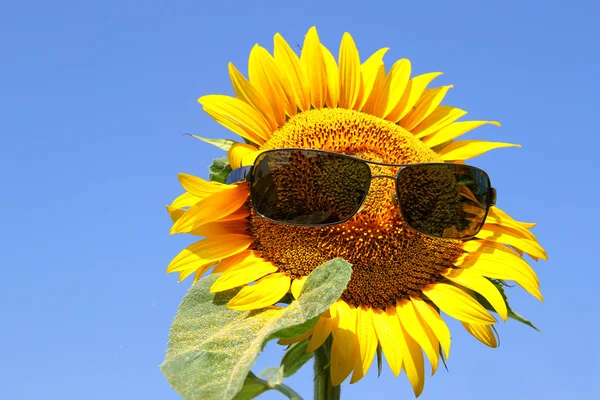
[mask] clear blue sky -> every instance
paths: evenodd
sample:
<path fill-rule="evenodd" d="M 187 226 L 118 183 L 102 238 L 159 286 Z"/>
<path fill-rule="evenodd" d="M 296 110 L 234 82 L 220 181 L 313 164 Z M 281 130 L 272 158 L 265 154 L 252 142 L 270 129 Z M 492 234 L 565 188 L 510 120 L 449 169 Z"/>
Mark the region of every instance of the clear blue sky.
<path fill-rule="evenodd" d="M 226 69 L 229 60 L 245 72 L 248 53 L 256 41 L 271 49 L 273 33 L 280 32 L 291 43 L 301 42 L 308 27 L 317 25 L 322 41 L 336 52 L 344 30 L 352 33 L 363 56 L 389 45 L 388 63 L 402 57 L 411 58 L 415 72 L 445 71 L 436 83 L 455 84 L 444 103 L 467 109 L 471 119 L 498 119 L 504 127 L 481 127 L 470 137 L 522 143 L 523 149 L 500 149 L 472 162 L 488 171 L 498 191 L 498 205 L 519 219 L 538 222 L 535 232 L 551 258 L 536 265 L 546 300 L 542 305 L 518 288 L 511 290 L 513 306 L 540 326 L 541 334 L 515 322 L 500 325 L 501 347 L 488 350 L 454 323 L 450 372 L 441 369 L 433 379 L 428 379 L 421 399 L 531 399 L 600 398 L 597 306 L 598 240 L 598 123 L 599 6 L 591 1 L 389 1 L 385 2 L 269 1 L 23 1 L 3 2 L 0 10 L 0 160 L 2 223 L 0 234 L 2 349 L 0 399 L 177 399 L 157 367 L 163 358 L 170 323 L 189 284 L 164 273 L 167 262 L 192 239 L 168 234 L 170 222 L 163 206 L 179 193 L 178 171 L 207 176 L 206 167 L 219 152 L 182 134 L 186 131 L 212 137 L 232 136 L 203 112 L 196 98 L 209 93 L 232 93 Z M 413 398 L 406 376 L 395 379 L 387 368 L 378 380 L 373 368 L 365 380 L 344 390 L 343 399 L 382 398 Z M 310 399 L 311 368 L 306 366 L 289 384 Z M 271 346 L 257 369 L 272 365 L 282 352 Z M 263 399 L 282 398 L 274 392 Z"/>

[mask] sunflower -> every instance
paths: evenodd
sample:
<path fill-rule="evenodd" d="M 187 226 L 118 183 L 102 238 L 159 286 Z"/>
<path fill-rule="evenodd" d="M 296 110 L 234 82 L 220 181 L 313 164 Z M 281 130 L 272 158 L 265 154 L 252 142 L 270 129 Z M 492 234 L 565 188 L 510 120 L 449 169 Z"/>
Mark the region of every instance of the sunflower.
<path fill-rule="evenodd" d="M 535 224 L 516 221 L 498 207 L 491 207 L 484 226 L 472 241 L 435 238 L 407 228 L 389 194 L 391 180 L 373 180 L 364 208 L 343 224 L 308 228 L 274 223 L 258 215 L 251 206 L 248 184 L 225 184 L 180 173 L 179 178 L 185 192 L 166 207 L 174 222 L 171 233 L 187 233 L 205 237 L 182 251 L 168 266 L 167 272 L 179 272 L 181 280 L 194 273 L 194 281 L 210 270 L 221 275 L 210 289 L 215 293 L 243 286 L 227 306 L 241 311 L 276 305 L 288 292 L 297 297 L 307 276 L 317 266 L 339 256 L 353 264 L 353 275 L 343 295 L 302 339 L 309 338 L 308 351 L 314 351 L 332 336 L 331 375 L 333 385 L 339 385 L 352 373 L 351 384 L 365 376 L 380 345 L 394 376 L 404 370 L 417 396 L 422 392 L 425 374 L 424 357 L 428 359 L 433 376 L 441 359 L 450 355 L 450 332 L 440 313 L 459 320 L 468 332 L 489 347 L 498 346 L 494 325 L 498 320 L 486 309 L 491 309 L 505 322 L 510 313 L 500 284 L 509 279 L 542 301 L 537 275 L 523 258 L 525 253 L 535 260 L 548 257 L 530 230 Z M 518 146 L 513 144 L 456 138 L 484 124 L 501 125 L 494 121 L 456 121 L 467 113 L 461 109 L 440 104 L 451 86 L 427 87 L 442 73 L 436 72 L 411 77 L 411 62 L 406 59 L 398 60 L 387 72 L 382 59 L 388 48 L 379 49 L 362 63 L 351 35 L 344 33 L 337 61 L 329 50 L 321 44 L 315 27 L 308 30 L 299 57 L 279 34 L 274 35 L 274 55 L 256 44 L 249 53 L 248 80 L 230 63 L 229 72 L 236 96 L 206 95 L 197 100 L 212 118 L 244 139 L 225 146 L 232 169 L 252 164 L 261 151 L 284 148 L 310 148 L 349 154 L 377 162 L 400 164 L 431 162 L 461 162 L 496 148 Z"/>

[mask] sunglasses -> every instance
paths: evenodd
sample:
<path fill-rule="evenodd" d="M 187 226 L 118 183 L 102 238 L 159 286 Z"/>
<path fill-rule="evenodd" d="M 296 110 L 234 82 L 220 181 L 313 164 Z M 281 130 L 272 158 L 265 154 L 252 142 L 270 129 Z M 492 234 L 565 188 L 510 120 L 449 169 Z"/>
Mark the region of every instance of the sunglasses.
<path fill-rule="evenodd" d="M 395 205 L 399 207 L 401 216 L 408 226 L 421 233 L 435 237 L 457 239 L 469 239 L 476 235 L 483 226 L 490 206 L 495 204 L 496 192 L 491 186 L 489 177 L 486 172 L 478 168 L 461 164 L 437 163 L 405 164 L 391 164 L 371 161 L 343 154 L 320 150 L 291 148 L 264 151 L 257 157 L 253 165 L 235 169 L 228 175 L 227 184 L 248 181 L 253 208 L 262 217 L 281 224 L 315 227 L 339 224 L 347 221 L 360 211 L 366 200 L 373 178 L 389 178 L 395 181 L 396 192 L 391 194 Z M 370 165 L 400 168 L 395 175 L 373 175 Z"/>

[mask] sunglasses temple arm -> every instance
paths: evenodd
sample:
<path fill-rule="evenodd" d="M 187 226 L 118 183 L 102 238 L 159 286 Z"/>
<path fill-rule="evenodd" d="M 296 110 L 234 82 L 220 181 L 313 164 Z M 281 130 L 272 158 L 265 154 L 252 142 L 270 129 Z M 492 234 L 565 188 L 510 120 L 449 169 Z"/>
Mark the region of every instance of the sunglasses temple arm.
<path fill-rule="evenodd" d="M 490 202 L 489 200 L 490 207 L 491 206 L 495 206 L 496 202 L 497 192 L 495 188 L 491 187 L 489 191 Z"/>
<path fill-rule="evenodd" d="M 252 166 L 244 166 L 240 168 L 238 168 L 229 173 L 228 178 L 227 176 L 226 184 L 230 184 L 242 182 L 247 181 L 250 176 L 250 173 L 252 169 Z"/>

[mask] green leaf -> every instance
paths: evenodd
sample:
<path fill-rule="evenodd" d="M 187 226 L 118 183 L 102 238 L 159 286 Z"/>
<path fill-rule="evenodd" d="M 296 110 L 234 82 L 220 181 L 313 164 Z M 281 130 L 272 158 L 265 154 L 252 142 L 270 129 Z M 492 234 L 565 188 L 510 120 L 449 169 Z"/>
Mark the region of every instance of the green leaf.
<path fill-rule="evenodd" d="M 508 310 L 508 314 L 509 318 L 511 318 L 520 322 L 526 325 L 527 325 L 537 331 L 540 332 L 540 330 L 533 324 L 529 321 L 513 310 L 509 308 Z"/>
<path fill-rule="evenodd" d="M 232 169 L 230 165 L 227 157 L 223 157 L 212 160 L 214 161 L 209 167 L 210 170 L 209 175 L 210 180 L 222 183 L 226 183 L 227 178 Z"/>
<path fill-rule="evenodd" d="M 229 164 L 228 157 L 226 156 L 213 160 L 213 163 L 209 167 L 210 170 L 209 175 L 209 179 L 216 182 L 225 183 L 228 176 L 232 169 Z M 192 137 L 213 145 L 227 152 L 228 152 L 231 147 L 238 142 L 228 139 L 215 139 L 205 138 L 191 134 L 186 134 Z"/>
<path fill-rule="evenodd" d="M 289 339 L 300 336 L 312 328 L 319 318 L 319 315 L 300 324 L 279 330 L 275 332 L 266 339 L 262 347 L 264 348 L 269 341 L 274 339 L 283 338 Z"/>
<path fill-rule="evenodd" d="M 291 331 L 287 328 L 302 325 L 301 335 L 311 328 L 305 321 L 314 321 L 340 297 L 350 278 L 351 268 L 350 264 L 341 259 L 335 259 L 324 264 L 314 270 L 307 279 L 299 299 L 294 301 L 287 307 L 279 309 L 269 308 L 251 311 L 238 311 L 227 308 L 226 304 L 240 289 L 216 294 L 210 292 L 210 287 L 220 275 L 211 275 L 198 281 L 189 291 L 184 298 L 172 325 L 167 353 L 161 369 L 174 389 L 185 399 L 232 399 L 243 386 L 245 380 L 260 351 L 263 342 L 269 337 L 278 337 Z"/>
<path fill-rule="evenodd" d="M 507 296 L 504 289 L 505 285 L 501 280 L 493 279 L 489 279 L 497 288 L 501 294 L 506 304 L 507 308 L 507 313 L 508 317 L 520 322 L 534 329 L 540 333 L 539 329 L 535 326 L 528 320 L 524 318 L 512 309 L 509 304 Z M 475 292 L 476 298 L 480 304 L 482 304 L 486 309 L 490 311 L 495 312 L 495 310 L 487 300 L 486 298 Z"/>
<path fill-rule="evenodd" d="M 294 374 L 298 370 L 307 362 L 313 357 L 313 352 L 308 352 L 306 351 L 308 344 L 308 338 L 300 342 L 292 344 L 287 350 L 283 357 L 281 362 L 281 366 L 283 369 L 283 376 L 288 377 Z"/>
<path fill-rule="evenodd" d="M 282 383 L 276 384 L 272 384 L 265 380 L 260 379 L 250 371 L 244 382 L 244 385 L 240 391 L 234 396 L 233 400 L 250 400 L 269 390 L 277 390 L 291 400 L 302 400 L 301 396 L 289 387 Z M 278 371 L 280 368 L 271 367 Z"/>
<path fill-rule="evenodd" d="M 204 138 L 196 135 L 190 134 L 188 134 L 188 135 L 205 142 L 213 145 L 227 152 L 229 151 L 229 149 L 234 145 L 232 144 L 238 143 L 238 142 L 228 139 L 216 139 Z"/>
<path fill-rule="evenodd" d="M 280 367 L 270 367 L 260 372 L 258 376 L 262 379 L 266 380 L 270 386 L 274 386 L 282 383 L 283 379 L 282 368 Z"/>
<path fill-rule="evenodd" d="M 380 377 L 382 372 L 382 361 L 383 357 L 381 344 L 379 343 L 378 343 L 376 351 L 377 357 L 378 377 Z"/>
<path fill-rule="evenodd" d="M 244 381 L 242 389 L 234 396 L 233 400 L 249 400 L 254 398 L 267 391 L 272 389 L 266 381 L 260 379 L 250 371 L 248 375 Z"/>

